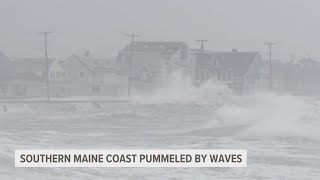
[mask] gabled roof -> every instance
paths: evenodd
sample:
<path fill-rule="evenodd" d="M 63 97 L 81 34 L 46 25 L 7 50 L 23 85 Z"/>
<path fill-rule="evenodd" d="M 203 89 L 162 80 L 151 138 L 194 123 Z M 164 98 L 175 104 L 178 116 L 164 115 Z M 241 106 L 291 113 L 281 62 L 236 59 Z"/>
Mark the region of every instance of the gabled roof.
<path fill-rule="evenodd" d="M 168 54 L 172 54 L 174 53 L 182 47 L 182 46 L 186 44 L 183 42 L 148 42 L 140 41 L 136 41 L 132 43 L 131 43 L 121 50 L 120 52 L 138 52 L 149 53 Z"/>
<path fill-rule="evenodd" d="M 201 50 L 199 49 L 191 49 L 191 53 L 192 52 L 196 54 L 200 54 L 201 52 Z M 204 50 L 203 49 L 203 53 L 212 53 L 216 51 Z"/>
<path fill-rule="evenodd" d="M 10 58 L 7 56 L 1 51 L 0 52 L 0 61 L 1 63 L 5 62 L 9 63 L 7 62 L 10 62 Z"/>
<path fill-rule="evenodd" d="M 5 77 L 1 77 L 0 75 L 0 81 L 6 82 L 19 81 L 36 82 L 45 82 L 45 78 L 38 75 L 32 72 L 24 72 L 20 73 L 17 73 L 10 76 Z"/>
<path fill-rule="evenodd" d="M 251 65 L 254 61 L 256 58 L 258 54 L 258 52 L 217 52 L 219 53 L 214 53 L 216 58 L 222 66 L 226 67 L 231 68 L 234 74 L 237 75 L 241 76 L 245 75 L 248 71 Z"/>
<path fill-rule="evenodd" d="M 298 62 L 302 64 L 319 64 L 320 62 L 315 60 L 311 58 L 303 58 L 298 61 Z"/>
<path fill-rule="evenodd" d="M 87 57 L 72 55 L 64 60 L 59 62 L 60 64 L 71 63 L 78 63 L 88 71 L 92 73 L 96 72 L 113 73 L 118 73 L 116 69 L 110 64 L 105 64 L 101 63 L 96 64 Z M 104 58 L 96 59 L 92 58 L 91 60 L 99 60 L 104 62 L 111 61 L 113 60 Z"/>
<path fill-rule="evenodd" d="M 234 75 L 239 76 L 244 76 L 248 71 L 251 65 L 259 54 L 258 52 L 241 52 L 235 51 L 237 52 L 221 52 L 207 53 L 199 54 L 198 59 L 203 60 L 216 60 L 221 68 L 226 69 L 228 68 L 233 70 Z"/>

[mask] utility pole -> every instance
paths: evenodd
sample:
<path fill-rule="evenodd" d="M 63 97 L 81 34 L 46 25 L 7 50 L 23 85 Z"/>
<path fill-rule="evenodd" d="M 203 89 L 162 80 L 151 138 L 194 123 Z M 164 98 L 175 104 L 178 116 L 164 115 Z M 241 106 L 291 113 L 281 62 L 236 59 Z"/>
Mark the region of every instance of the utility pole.
<path fill-rule="evenodd" d="M 271 42 L 267 42 L 263 44 L 268 45 L 269 49 L 269 77 L 270 75 L 269 80 L 269 88 L 272 89 L 272 45 L 274 45 L 278 43 Z"/>
<path fill-rule="evenodd" d="M 203 40 L 196 40 L 196 41 L 201 43 L 200 52 L 203 53 L 204 49 L 204 42 L 207 42 L 209 40 L 205 40 L 201 39 Z"/>
<path fill-rule="evenodd" d="M 200 80 L 200 84 L 202 84 L 203 80 L 203 71 L 202 73 L 203 69 L 203 66 L 201 64 L 201 60 L 200 62 L 198 58 L 198 60 L 197 64 L 198 62 L 199 72 L 200 72 L 199 75 Z M 204 50 L 204 42 L 206 42 L 209 40 L 200 39 L 202 40 L 194 40 L 201 43 L 200 50 L 200 58 L 202 54 L 203 54 Z"/>
<path fill-rule="evenodd" d="M 291 90 L 294 88 L 295 83 L 294 72 L 295 71 L 294 68 L 295 70 L 294 65 L 294 54 L 289 55 L 291 56 L 291 61 L 290 65 L 291 63 L 290 70 L 290 80 L 289 78 L 290 82 L 289 80 L 290 84 L 289 83 Z"/>
<path fill-rule="evenodd" d="M 48 59 L 47 44 L 47 35 L 52 33 L 54 32 L 41 32 L 37 34 L 39 34 L 44 35 L 45 45 L 45 53 L 46 69 L 46 87 L 47 101 L 50 101 L 50 91 L 49 76 L 49 64 Z"/>
<path fill-rule="evenodd" d="M 129 68 L 128 83 L 128 97 L 130 97 L 131 93 L 131 84 L 132 76 L 131 78 L 132 74 L 132 67 L 133 51 L 133 46 L 134 38 L 139 37 L 140 37 L 140 36 L 134 33 L 130 34 L 126 34 L 124 35 L 131 38 L 130 48 L 131 52 L 131 54 L 129 58 Z"/>
<path fill-rule="evenodd" d="M 294 54 L 291 54 L 291 63 L 293 66 L 294 62 Z"/>

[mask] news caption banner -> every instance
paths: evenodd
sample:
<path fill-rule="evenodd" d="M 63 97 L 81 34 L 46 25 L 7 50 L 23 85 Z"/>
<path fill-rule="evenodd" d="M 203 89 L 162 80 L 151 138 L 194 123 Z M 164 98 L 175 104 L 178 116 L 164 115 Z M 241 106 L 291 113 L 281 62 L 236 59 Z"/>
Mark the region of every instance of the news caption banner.
<path fill-rule="evenodd" d="M 247 150 L 202 150 L 198 149 L 196 150 L 15 150 L 15 167 L 247 167 Z"/>

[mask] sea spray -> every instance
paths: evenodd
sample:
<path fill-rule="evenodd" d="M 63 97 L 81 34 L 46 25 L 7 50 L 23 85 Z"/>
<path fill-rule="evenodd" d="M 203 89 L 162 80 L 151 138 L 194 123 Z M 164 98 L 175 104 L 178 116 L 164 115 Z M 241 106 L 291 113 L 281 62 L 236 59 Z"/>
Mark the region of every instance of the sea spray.
<path fill-rule="evenodd" d="M 150 94 L 138 94 L 131 99 L 135 102 L 142 103 L 158 104 L 167 103 L 206 103 L 212 101 L 218 102 L 222 98 L 232 94 L 230 89 L 224 83 L 218 82 L 212 79 L 205 82 L 202 85 L 198 86 L 193 85 L 192 79 L 188 76 L 184 76 L 181 71 L 177 71 L 169 75 L 169 79 L 168 83 L 156 89 Z"/>
<path fill-rule="evenodd" d="M 213 113 L 212 117 L 208 122 L 208 126 L 212 128 L 237 126 L 241 125 L 247 127 L 240 133 L 236 135 L 246 137 L 255 137 L 259 136 L 275 138 L 291 136 L 296 137 L 310 137 L 319 138 L 320 134 L 318 130 L 320 126 L 320 123 L 316 117 L 319 117 L 320 113 L 320 107 L 309 102 L 302 97 L 298 97 L 287 95 L 279 95 L 272 93 L 267 93 L 259 94 L 259 93 L 251 96 L 233 97 L 233 101 L 227 101 Z"/>

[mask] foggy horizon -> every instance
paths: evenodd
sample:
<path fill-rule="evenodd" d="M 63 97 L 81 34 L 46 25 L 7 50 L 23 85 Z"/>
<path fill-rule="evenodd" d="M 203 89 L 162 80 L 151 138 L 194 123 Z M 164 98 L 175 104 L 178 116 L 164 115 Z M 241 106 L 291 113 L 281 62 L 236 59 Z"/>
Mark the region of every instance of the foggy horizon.
<path fill-rule="evenodd" d="M 297 58 L 310 57 L 316 59 L 320 57 L 318 50 L 319 45 L 316 36 L 320 26 L 315 22 L 320 13 L 317 8 L 320 3 L 316 1 L 283 1 L 279 2 L 274 0 L 260 2 L 252 0 L 236 1 L 185 1 L 179 0 L 171 1 L 167 0 L 159 1 L 138 0 L 133 2 L 122 0 L 118 1 L 84 0 L 79 1 L 71 0 L 67 3 L 61 0 L 54 1 L 32 0 L 27 1 L 3 0 L 0 9 L 0 16 L 3 28 L 0 29 L 0 50 L 10 57 L 43 57 L 43 37 L 36 33 L 43 31 L 51 31 L 55 33 L 48 37 L 49 56 L 62 59 L 74 54 L 81 53 L 88 49 L 95 55 L 99 57 L 115 57 L 121 48 L 128 44 L 130 40 L 122 34 L 135 32 L 141 36 L 136 41 L 185 41 L 193 48 L 199 48 L 199 44 L 193 40 L 200 39 L 206 39 L 210 40 L 205 45 L 205 49 L 216 51 L 230 51 L 235 48 L 241 51 L 259 51 L 265 58 L 269 49 L 263 43 L 271 40 L 278 43 L 273 49 L 274 59 L 289 60 L 292 53 Z"/>

